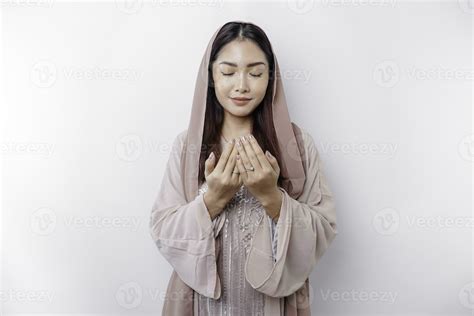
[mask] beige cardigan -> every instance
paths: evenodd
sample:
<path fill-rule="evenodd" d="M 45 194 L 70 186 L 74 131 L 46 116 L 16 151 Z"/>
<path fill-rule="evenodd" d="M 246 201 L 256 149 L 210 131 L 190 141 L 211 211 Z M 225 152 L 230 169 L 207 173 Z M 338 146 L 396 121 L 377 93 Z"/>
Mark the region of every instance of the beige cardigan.
<path fill-rule="evenodd" d="M 301 133 L 295 134 L 301 151 L 306 179 L 303 191 L 297 199 L 291 198 L 284 189 L 279 187 L 283 194 L 282 205 L 277 225 L 278 235 L 276 262 L 273 260 L 269 225 L 268 221 L 261 221 L 252 240 L 246 263 L 245 273 L 246 279 L 253 288 L 265 294 L 265 315 L 275 315 L 294 316 L 311 315 L 309 296 L 309 275 L 338 233 L 337 229 L 335 203 L 322 169 L 322 163 L 317 149 L 311 135 L 301 128 Z M 224 224 L 218 221 L 214 227 L 201 194 L 197 195 L 193 201 L 186 203 L 180 167 L 182 146 L 186 138 L 186 129 L 175 138 L 162 182 L 151 213 L 150 224 L 151 235 L 160 252 L 174 269 L 169 282 L 162 315 L 169 316 L 194 315 L 194 291 L 217 300 L 221 294 L 220 282 L 216 264 L 217 252 L 213 229 L 218 230 Z"/>

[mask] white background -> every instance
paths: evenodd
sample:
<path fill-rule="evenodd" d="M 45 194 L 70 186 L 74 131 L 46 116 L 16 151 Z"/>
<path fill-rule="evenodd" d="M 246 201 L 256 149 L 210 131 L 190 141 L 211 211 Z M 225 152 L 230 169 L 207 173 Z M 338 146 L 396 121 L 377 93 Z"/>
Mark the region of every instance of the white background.
<path fill-rule="evenodd" d="M 100 2 L 72 3 L 49 0 L 2 0 L 2 176 L 2 291 L 0 296 L 3 313 L 34 313 L 160 314 L 171 268 L 152 241 L 148 228 L 149 218 L 174 138 L 188 126 L 197 70 L 208 41 L 218 27 L 231 20 L 251 21 L 264 29 L 272 43 L 281 68 L 291 119 L 312 134 L 322 158 L 324 170 L 336 200 L 339 235 L 311 274 L 312 315 L 472 315 L 474 308 L 472 221 L 472 166 L 474 159 L 474 138 L 472 128 L 472 1 L 415 1 L 335 0 L 261 3 L 204 1 Z"/>

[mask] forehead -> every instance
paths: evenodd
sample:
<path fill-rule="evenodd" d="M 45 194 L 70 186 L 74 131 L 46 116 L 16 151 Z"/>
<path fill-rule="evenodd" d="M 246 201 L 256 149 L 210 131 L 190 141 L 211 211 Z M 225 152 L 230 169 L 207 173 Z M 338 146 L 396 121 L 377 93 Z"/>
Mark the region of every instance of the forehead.
<path fill-rule="evenodd" d="M 236 63 L 241 67 L 245 67 L 249 63 L 259 61 L 267 62 L 266 56 L 259 46 L 252 41 L 248 40 L 241 41 L 235 40 L 228 43 L 222 47 L 218 54 L 216 62 L 224 61 Z"/>

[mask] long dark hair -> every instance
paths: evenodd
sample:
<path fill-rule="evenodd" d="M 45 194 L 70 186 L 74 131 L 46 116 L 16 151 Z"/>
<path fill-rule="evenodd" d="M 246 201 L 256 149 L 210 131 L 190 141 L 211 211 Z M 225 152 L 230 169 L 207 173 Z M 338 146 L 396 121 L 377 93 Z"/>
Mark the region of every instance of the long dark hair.
<path fill-rule="evenodd" d="M 257 140 L 264 153 L 267 150 L 276 158 L 281 169 L 281 156 L 273 121 L 272 103 L 273 87 L 275 76 L 275 68 L 271 44 L 263 30 L 257 26 L 253 24 L 238 22 L 229 22 L 222 26 L 216 37 L 211 49 L 208 73 L 208 85 L 205 118 L 201 151 L 199 165 L 199 186 L 205 181 L 205 161 L 211 152 L 215 153 L 216 165 L 221 155 L 220 146 L 220 142 L 224 116 L 224 111 L 219 103 L 215 94 L 214 83 L 212 73 L 212 64 L 216 59 L 218 53 L 223 46 L 236 39 L 240 40 L 249 39 L 259 46 L 266 56 L 269 66 L 269 80 L 265 96 L 262 101 L 251 114 L 253 118 L 253 125 L 252 134 Z M 278 185 L 281 186 L 282 177 L 281 172 L 278 181 Z"/>

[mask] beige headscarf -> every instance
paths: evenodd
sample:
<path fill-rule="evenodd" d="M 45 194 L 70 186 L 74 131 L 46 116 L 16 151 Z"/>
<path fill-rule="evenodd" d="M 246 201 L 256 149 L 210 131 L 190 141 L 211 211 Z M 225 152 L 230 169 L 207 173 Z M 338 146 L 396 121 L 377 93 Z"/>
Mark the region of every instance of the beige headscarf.
<path fill-rule="evenodd" d="M 296 198 L 301 194 L 305 180 L 305 176 L 300 152 L 290 119 L 282 83 L 280 79 L 280 72 L 278 63 L 272 48 L 274 59 L 275 73 L 274 78 L 272 102 L 273 110 L 273 121 L 281 153 L 280 172 L 284 179 L 281 186 L 286 190 L 291 197 Z M 208 68 L 210 60 L 210 55 L 213 43 L 222 26 L 214 33 L 214 34 L 209 42 L 201 62 L 196 82 L 190 121 L 186 141 L 184 145 L 183 155 L 181 158 L 182 162 L 186 196 L 186 200 L 191 201 L 198 195 L 198 181 L 199 167 L 200 149 L 202 145 L 202 141 L 205 118 L 208 83 Z M 248 22 L 234 21 L 244 23 L 253 24 Z"/>

